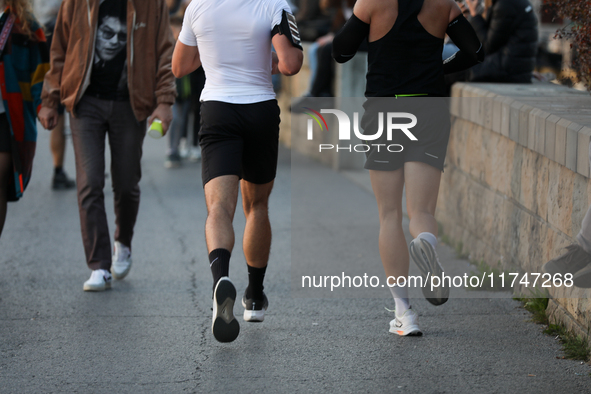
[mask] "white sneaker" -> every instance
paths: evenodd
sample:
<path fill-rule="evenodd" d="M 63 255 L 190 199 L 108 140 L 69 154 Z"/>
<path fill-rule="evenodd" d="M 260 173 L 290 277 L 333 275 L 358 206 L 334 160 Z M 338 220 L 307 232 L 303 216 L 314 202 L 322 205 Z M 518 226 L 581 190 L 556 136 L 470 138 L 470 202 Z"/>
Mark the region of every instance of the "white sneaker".
<path fill-rule="evenodd" d="M 189 149 L 188 161 L 193 162 L 197 162 L 200 160 L 201 160 L 202 155 L 201 154 L 201 148 L 199 147 L 193 147 Z"/>
<path fill-rule="evenodd" d="M 389 332 L 403 336 L 421 336 L 422 332 L 418 326 L 418 315 L 412 309 L 408 309 L 401 317 L 396 316 L 390 323 L 390 327 Z"/>
<path fill-rule="evenodd" d="M 86 291 L 103 291 L 111 288 L 111 284 L 112 278 L 110 273 L 106 270 L 102 269 L 93 270 L 89 279 L 84 283 L 83 290 Z"/>
<path fill-rule="evenodd" d="M 124 245 L 117 241 L 114 241 L 114 254 L 112 258 L 112 263 L 111 272 L 116 280 L 120 280 L 126 277 L 129 272 L 131 268 L 132 263 L 131 254 L 130 248 Z"/>

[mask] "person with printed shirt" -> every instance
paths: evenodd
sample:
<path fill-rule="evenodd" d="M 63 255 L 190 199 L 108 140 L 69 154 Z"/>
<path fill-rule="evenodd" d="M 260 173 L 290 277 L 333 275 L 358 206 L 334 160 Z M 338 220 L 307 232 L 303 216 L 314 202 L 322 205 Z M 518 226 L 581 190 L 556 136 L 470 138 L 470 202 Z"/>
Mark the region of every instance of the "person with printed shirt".
<path fill-rule="evenodd" d="M 402 226 L 402 192 L 406 190 L 407 209 L 410 220 L 409 230 L 414 239 L 410 245 L 410 254 L 421 271 L 424 281 L 435 275 L 441 277 L 444 271 L 436 254 L 437 238 L 437 223 L 434 217 L 441 175 L 446 153 L 450 129 L 449 110 L 445 99 L 441 99 L 445 94 L 444 74 L 470 67 L 484 59 L 484 51 L 476 34 L 456 3 L 452 0 L 357 0 L 353 15 L 335 37 L 333 43 L 333 55 L 336 61 L 342 63 L 352 58 L 364 40 L 368 40 L 368 64 L 365 111 L 361 123 L 365 135 L 378 129 L 379 112 L 388 112 L 392 109 L 411 107 L 418 120 L 417 127 L 412 128 L 416 141 L 411 141 L 402 133 L 398 133 L 391 142 L 379 139 L 368 153 L 365 168 L 370 170 L 371 183 L 377 202 L 380 220 L 379 248 L 382 261 L 395 304 L 395 317 L 390 323 L 390 332 L 400 335 L 422 335 L 417 314 L 410 306 L 407 282 L 397 278 L 408 278 L 409 266 L 409 254 Z M 423 287 L 423 293 L 432 304 L 440 305 L 447 301 L 450 288 L 446 285 L 433 288 Z M 446 33 L 452 38 L 460 50 L 442 63 L 441 56 Z M 404 147 L 402 152 L 392 153 L 375 147 L 380 143 L 398 142 Z M 383 100 L 391 96 L 394 100 Z"/>
<path fill-rule="evenodd" d="M 44 77 L 49 67 L 49 55 L 43 30 L 33 16 L 28 2 L 24 0 L 2 0 L 0 4 L 3 10 L 0 16 L 0 164 L 0 235 L 2 234 L 7 212 L 7 201 L 17 201 L 22 197 L 31 177 L 37 137 L 37 129 L 35 116 L 41 105 L 41 91 Z"/>
<path fill-rule="evenodd" d="M 239 335 L 240 327 L 232 312 L 237 292 L 229 277 L 229 262 L 234 243 L 233 220 L 240 186 L 246 222 L 243 244 L 249 275 L 249 284 L 242 299 L 245 321 L 262 321 L 269 302 L 263 290 L 263 281 L 270 253 L 271 231 L 268 215 L 268 200 L 272 189 L 277 167 L 279 127 L 279 110 L 271 80 L 271 74 L 293 75 L 299 71 L 303 57 L 295 20 L 285 0 L 231 0 L 216 2 L 193 0 L 185 12 L 184 22 L 173 56 L 173 71 L 177 78 L 188 74 L 202 65 L 206 76 L 205 86 L 201 95 L 201 127 L 199 138 L 202 151 L 202 178 L 208 212 L 205 231 L 214 288 L 212 329 L 214 337 L 221 342 L 231 342 Z M 271 50 L 272 44 L 277 53 Z"/>
<path fill-rule="evenodd" d="M 76 178 L 82 235 L 87 264 L 93 273 L 83 286 L 84 291 L 100 291 L 110 288 L 112 278 L 123 279 L 131 268 L 132 237 L 139 208 L 142 146 L 146 131 L 146 122 L 160 119 L 165 133 L 173 117 L 171 107 L 176 97 L 175 80 L 171 70 L 173 40 L 168 18 L 168 11 L 164 0 L 64 0 L 61 6 L 54 33 L 50 59 L 51 67 L 45 78 L 42 95 L 43 105 L 38 117 L 45 128 L 51 129 L 56 126 L 58 115 L 57 109 L 60 101 L 72 115 L 71 126 L 76 163 Z M 104 203 L 105 166 L 104 155 L 106 135 L 109 141 L 116 222 L 114 253 L 111 252 L 111 244 Z"/>

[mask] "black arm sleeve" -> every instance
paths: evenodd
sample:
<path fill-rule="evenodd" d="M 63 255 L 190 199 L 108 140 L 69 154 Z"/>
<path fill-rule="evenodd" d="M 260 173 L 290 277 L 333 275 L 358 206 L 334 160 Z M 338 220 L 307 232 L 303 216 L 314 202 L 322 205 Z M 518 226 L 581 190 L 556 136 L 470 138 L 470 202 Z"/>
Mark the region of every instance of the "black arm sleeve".
<path fill-rule="evenodd" d="M 369 24 L 362 21 L 356 16 L 353 14 L 343 27 L 335 36 L 333 42 L 333 46 L 332 57 L 339 63 L 344 63 L 351 59 L 355 55 L 361 44 L 368 35 L 369 33 Z"/>
<path fill-rule="evenodd" d="M 444 61 L 443 65 L 445 74 L 455 73 L 471 67 L 483 61 L 485 56 L 483 46 L 472 27 L 462 14 L 451 22 L 448 27 L 446 33 L 460 50 Z"/>

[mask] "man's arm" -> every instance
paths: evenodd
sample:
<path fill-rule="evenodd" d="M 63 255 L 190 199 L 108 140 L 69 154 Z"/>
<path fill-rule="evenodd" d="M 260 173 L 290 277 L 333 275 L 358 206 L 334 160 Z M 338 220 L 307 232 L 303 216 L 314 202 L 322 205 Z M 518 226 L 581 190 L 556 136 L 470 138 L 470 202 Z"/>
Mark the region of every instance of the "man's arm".
<path fill-rule="evenodd" d="M 70 25 L 73 14 L 74 6 L 74 0 L 64 0 L 61 5 L 56 22 L 50 52 L 50 69 L 45 75 L 41 95 L 42 107 L 38 115 L 40 121 L 45 129 L 53 129 L 57 124 L 58 116 L 57 109 L 60 102 L 60 88 L 63 69 L 70 33 Z"/>
<path fill-rule="evenodd" d="M 168 8 L 165 1 L 162 1 L 157 37 L 156 48 L 158 56 L 158 60 L 156 78 L 156 89 L 155 93 L 157 106 L 153 113 L 148 119 L 148 123 L 152 123 L 154 119 L 159 119 L 162 123 L 163 133 L 166 134 L 173 118 L 172 108 L 177 94 L 174 76 L 171 69 L 171 64 L 173 48 L 173 41 L 172 31 L 170 27 L 168 13 Z"/>
<path fill-rule="evenodd" d="M 303 62 L 303 49 L 301 45 L 300 36 L 295 17 L 286 9 L 279 8 L 277 11 L 273 21 L 274 25 L 271 32 L 273 46 L 277 54 L 277 59 L 273 58 L 273 69 L 287 76 L 296 75 L 299 71 Z"/>
<path fill-rule="evenodd" d="M 299 72 L 303 62 L 303 51 L 299 48 L 295 47 L 285 35 L 281 34 L 275 34 L 271 40 L 277 54 L 277 68 L 280 73 L 287 76 L 291 76 L 296 74 Z"/>
<path fill-rule="evenodd" d="M 181 78 L 191 73 L 201 66 L 199 51 L 197 46 L 188 46 L 179 41 L 176 42 L 172 59 L 172 72 L 176 78 Z"/>
<path fill-rule="evenodd" d="M 175 79 L 171 69 L 171 62 L 174 45 L 174 41 L 169 23 L 168 10 L 166 3 L 162 1 L 160 17 L 160 23 L 158 27 L 157 43 L 158 67 L 156 77 L 156 90 L 155 94 L 157 99 L 157 104 L 174 104 L 176 96 L 176 90 Z"/>

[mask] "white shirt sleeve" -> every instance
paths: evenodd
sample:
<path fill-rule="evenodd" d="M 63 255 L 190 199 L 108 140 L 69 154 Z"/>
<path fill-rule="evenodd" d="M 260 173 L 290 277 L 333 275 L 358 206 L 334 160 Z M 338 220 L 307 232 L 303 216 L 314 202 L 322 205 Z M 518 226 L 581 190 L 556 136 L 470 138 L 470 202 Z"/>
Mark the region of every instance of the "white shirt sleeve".
<path fill-rule="evenodd" d="M 195 12 L 195 7 L 191 7 L 192 3 L 186 10 L 184 15 L 183 24 L 178 39 L 182 44 L 193 47 L 197 46 L 197 41 L 196 36 L 193 30 L 193 16 Z"/>
<path fill-rule="evenodd" d="M 283 10 L 287 11 L 287 12 L 291 13 L 291 10 L 289 6 L 285 0 L 279 0 L 274 3 L 273 11 L 272 24 L 271 29 L 280 24 L 282 19 Z"/>

